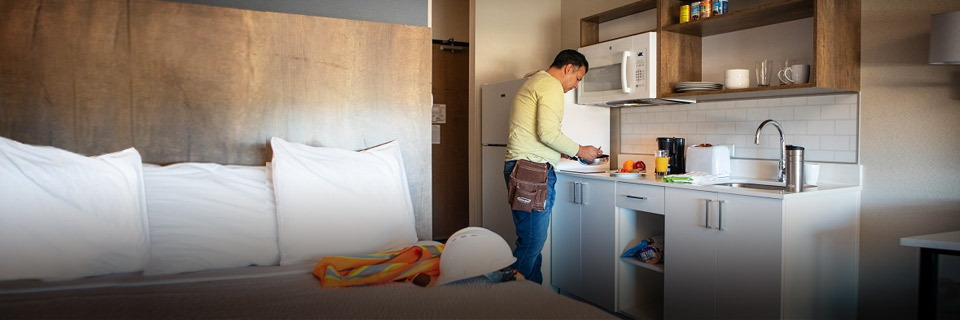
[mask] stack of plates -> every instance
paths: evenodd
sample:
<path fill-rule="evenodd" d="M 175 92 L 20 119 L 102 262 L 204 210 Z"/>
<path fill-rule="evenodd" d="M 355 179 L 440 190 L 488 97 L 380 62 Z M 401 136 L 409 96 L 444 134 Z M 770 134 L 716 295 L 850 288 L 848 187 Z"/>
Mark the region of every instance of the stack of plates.
<path fill-rule="evenodd" d="M 708 82 L 678 82 L 674 84 L 675 91 L 680 93 L 684 92 L 705 91 L 712 91 L 724 89 L 722 83 Z"/>

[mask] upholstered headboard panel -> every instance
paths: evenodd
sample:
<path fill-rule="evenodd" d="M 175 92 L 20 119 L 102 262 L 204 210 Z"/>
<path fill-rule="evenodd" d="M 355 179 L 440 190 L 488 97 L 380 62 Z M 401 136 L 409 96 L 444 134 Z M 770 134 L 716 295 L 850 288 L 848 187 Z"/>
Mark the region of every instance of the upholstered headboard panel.
<path fill-rule="evenodd" d="M 163 164 L 186 161 L 262 165 L 272 157 L 266 142 L 273 136 L 319 146 L 360 149 L 392 140 L 400 140 L 416 213 L 419 238 L 431 239 L 430 88 L 430 28 L 146 0 L 43 1 L 0 0 L 0 135 L 26 143 L 55 146 L 90 156 L 135 146 L 146 162 Z"/>

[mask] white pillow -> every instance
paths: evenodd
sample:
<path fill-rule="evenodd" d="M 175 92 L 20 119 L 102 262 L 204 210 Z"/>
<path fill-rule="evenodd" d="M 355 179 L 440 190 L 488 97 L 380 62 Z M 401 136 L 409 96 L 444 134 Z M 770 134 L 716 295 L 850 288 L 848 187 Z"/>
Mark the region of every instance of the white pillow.
<path fill-rule="evenodd" d="M 273 179 L 276 193 L 281 260 L 281 265 L 289 265 L 307 261 L 314 262 L 325 256 L 372 253 L 413 244 L 417 241 L 413 208 L 398 141 L 391 142 L 359 152 L 334 148 L 313 147 L 273 137 L 271 141 L 273 152 Z"/>
<path fill-rule="evenodd" d="M 114 273 L 142 271 L 148 256 L 148 231 L 142 176 L 140 154 L 133 148 L 96 157 L 86 157 L 56 148 L 26 145 L 0 137 L 0 280 L 31 278 L 58 280 Z"/>
<path fill-rule="evenodd" d="M 151 244 L 150 259 L 144 273 L 148 275 L 178 273 L 255 265 L 266 266 L 278 263 L 279 255 L 273 190 L 268 184 L 269 179 L 266 167 L 243 166 L 228 166 L 211 163 L 184 163 L 161 167 L 144 165 L 144 180 L 147 199 Z"/>

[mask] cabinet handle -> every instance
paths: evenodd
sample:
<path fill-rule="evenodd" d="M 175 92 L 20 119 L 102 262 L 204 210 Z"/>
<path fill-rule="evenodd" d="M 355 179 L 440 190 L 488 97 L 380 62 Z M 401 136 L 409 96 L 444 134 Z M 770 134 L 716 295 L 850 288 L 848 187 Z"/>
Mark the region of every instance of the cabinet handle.
<path fill-rule="evenodd" d="M 577 204 L 581 203 L 581 183 L 579 182 L 574 182 L 573 199 L 573 203 Z"/>
<path fill-rule="evenodd" d="M 723 208 L 725 201 L 726 200 L 719 200 L 718 209 L 718 230 L 722 231 L 724 230 L 722 225 L 723 215 Z"/>
<path fill-rule="evenodd" d="M 589 200 L 588 198 L 587 200 L 587 195 L 591 193 L 587 189 L 590 185 L 589 183 L 581 182 L 580 185 L 580 204 L 586 205 Z"/>
<path fill-rule="evenodd" d="M 647 200 L 647 197 L 635 196 L 629 195 L 625 195 L 626 198 L 641 200 Z"/>
<path fill-rule="evenodd" d="M 705 204 L 706 202 L 705 213 L 705 228 L 710 229 L 712 229 L 709 222 L 710 222 L 710 218 L 709 217 L 711 204 L 713 200 L 707 199 L 706 198 Z"/>

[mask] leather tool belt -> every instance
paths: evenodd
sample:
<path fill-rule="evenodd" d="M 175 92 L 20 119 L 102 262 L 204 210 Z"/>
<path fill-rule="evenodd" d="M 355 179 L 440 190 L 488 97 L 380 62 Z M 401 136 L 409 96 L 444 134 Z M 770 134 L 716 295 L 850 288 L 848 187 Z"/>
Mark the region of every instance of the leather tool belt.
<path fill-rule="evenodd" d="M 549 169 L 549 163 L 539 163 L 521 159 L 517 161 L 515 166 L 509 177 L 508 184 L 508 200 L 513 210 L 528 212 L 545 210 L 545 204 L 547 196 L 547 180 Z"/>

